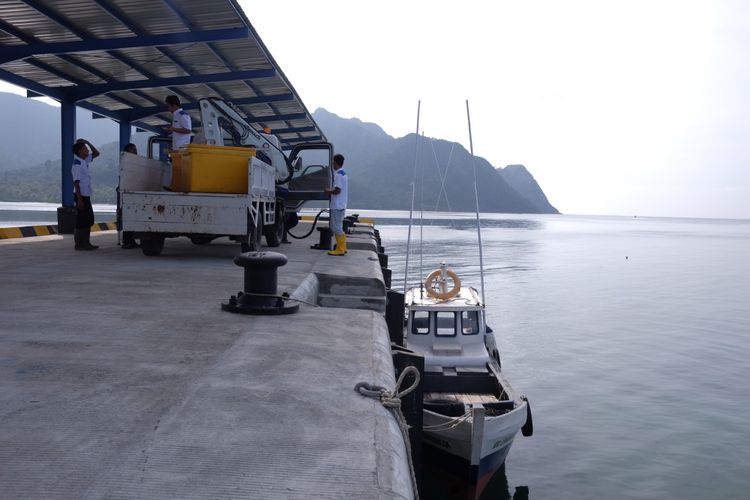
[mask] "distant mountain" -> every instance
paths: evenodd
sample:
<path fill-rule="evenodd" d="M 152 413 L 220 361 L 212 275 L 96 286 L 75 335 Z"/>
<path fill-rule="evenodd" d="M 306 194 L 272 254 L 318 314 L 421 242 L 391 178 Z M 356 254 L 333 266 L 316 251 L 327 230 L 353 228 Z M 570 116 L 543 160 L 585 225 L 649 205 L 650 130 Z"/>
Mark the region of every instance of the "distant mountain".
<path fill-rule="evenodd" d="M 344 119 L 320 107 L 314 114 L 315 119 L 335 148 L 347 158 L 345 168 L 350 175 L 350 207 L 355 208 L 386 209 L 408 209 L 411 205 L 411 183 L 414 177 L 415 133 L 396 139 L 385 133 L 379 126 L 356 119 Z M 472 162 L 469 152 L 460 144 L 441 140 L 420 137 L 417 170 L 417 192 L 414 205 L 429 210 L 472 211 L 475 207 Z M 509 213 L 559 213 L 547 200 L 541 189 L 528 171 L 511 166 L 506 177 L 504 169 L 497 170 L 484 159 L 476 156 L 477 182 L 481 211 Z"/>
<path fill-rule="evenodd" d="M 313 113 L 316 120 L 336 149 L 347 157 L 345 167 L 350 176 L 350 207 L 362 209 L 408 209 L 411 205 L 412 181 L 414 177 L 415 133 L 395 139 L 377 125 L 354 118 L 347 120 L 321 108 Z M 0 105 L 9 119 L 0 124 L 0 201 L 60 201 L 60 112 L 58 108 L 13 94 L 0 93 Z M 470 212 L 474 210 L 474 177 L 470 153 L 460 144 L 437 139 L 419 137 L 415 207 L 433 210 Z M 475 157 L 480 211 L 508 213 L 558 213 L 526 168 L 521 165 L 511 165 L 503 169 L 496 169 L 483 158 Z M 100 203 L 114 203 L 118 159 L 118 124 L 106 119 L 92 120 L 90 113 L 78 110 L 76 137 L 87 137 L 103 154 L 93 164 L 94 201 Z M 137 134 L 136 143 L 145 141 L 145 134 Z M 139 150 L 144 151 L 143 145 L 139 144 Z"/>
<path fill-rule="evenodd" d="M 0 120 L 0 172 L 34 166 L 49 160 L 60 159 L 60 134 L 61 127 L 60 108 L 39 101 L 14 94 L 0 92 L 0 107 L 3 111 L 4 120 Z M 108 119 L 93 119 L 90 111 L 77 109 L 76 138 L 83 137 L 89 139 L 95 146 L 119 140 L 118 124 Z"/>
<path fill-rule="evenodd" d="M 528 200 L 532 202 L 542 213 L 559 213 L 556 208 L 551 205 L 546 196 L 530 172 L 524 166 L 525 165 L 509 165 L 504 168 L 498 168 L 497 171 L 501 174 L 508 184 Z"/>

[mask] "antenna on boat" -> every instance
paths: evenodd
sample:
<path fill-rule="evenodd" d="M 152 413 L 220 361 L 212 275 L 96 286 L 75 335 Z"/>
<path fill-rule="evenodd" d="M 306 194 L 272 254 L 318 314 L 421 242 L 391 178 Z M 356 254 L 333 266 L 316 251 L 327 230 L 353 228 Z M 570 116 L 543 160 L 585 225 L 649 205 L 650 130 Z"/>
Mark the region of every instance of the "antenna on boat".
<path fill-rule="evenodd" d="M 476 209 L 476 218 L 479 254 L 480 271 L 481 291 L 483 307 L 486 307 L 484 278 L 483 257 L 482 243 L 480 225 L 479 204 L 477 182 L 477 178 L 473 145 L 471 123 L 469 105 L 469 101 L 466 99 L 466 106 L 468 126 L 471 158 L 474 178 L 474 189 Z"/>
<path fill-rule="evenodd" d="M 420 254 L 419 277 L 420 282 L 424 279 L 423 266 L 423 238 L 424 216 L 424 165 L 420 165 L 420 170 L 420 239 L 419 254 Z M 424 298 L 424 289 L 420 284 L 420 298 Z M 422 133 L 422 140 L 424 143 L 424 130 Z"/>
<path fill-rule="evenodd" d="M 403 290 L 404 295 L 406 295 L 407 289 L 410 249 L 410 244 L 412 221 L 414 206 L 415 192 L 417 169 L 417 156 L 419 140 L 419 122 L 420 116 L 421 100 L 418 101 L 417 118 L 417 124 L 415 138 L 414 169 L 413 179 L 411 185 L 412 189 L 411 204 L 409 215 L 409 221 L 407 239 L 405 270 Z"/>

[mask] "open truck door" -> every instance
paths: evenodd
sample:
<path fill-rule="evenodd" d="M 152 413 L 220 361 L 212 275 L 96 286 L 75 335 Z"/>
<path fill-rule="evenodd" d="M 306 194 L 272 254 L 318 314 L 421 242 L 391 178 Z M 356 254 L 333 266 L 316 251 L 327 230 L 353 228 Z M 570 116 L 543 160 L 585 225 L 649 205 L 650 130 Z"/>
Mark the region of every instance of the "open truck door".
<path fill-rule="evenodd" d="M 279 186 L 279 190 L 284 192 L 286 210 L 296 212 L 307 201 L 329 199 L 324 191 L 332 186 L 333 178 L 333 160 L 334 152 L 332 144 L 326 142 L 303 143 L 294 146 L 289 155 L 290 174 L 288 181 Z"/>

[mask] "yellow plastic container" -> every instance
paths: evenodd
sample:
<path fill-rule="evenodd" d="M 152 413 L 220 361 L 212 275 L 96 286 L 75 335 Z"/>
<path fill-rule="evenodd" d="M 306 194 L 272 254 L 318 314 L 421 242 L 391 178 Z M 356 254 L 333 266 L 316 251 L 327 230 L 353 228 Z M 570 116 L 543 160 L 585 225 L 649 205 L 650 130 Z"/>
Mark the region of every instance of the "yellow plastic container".
<path fill-rule="evenodd" d="M 191 192 L 246 194 L 248 189 L 248 160 L 255 155 L 255 148 L 248 148 L 191 144 L 180 149 L 181 153 L 180 167 L 181 173 L 180 191 Z"/>
<path fill-rule="evenodd" d="M 170 156 L 172 168 L 172 177 L 170 187 L 171 191 L 179 192 L 186 191 L 183 187 L 183 180 L 182 163 L 181 159 L 182 157 L 181 153 L 170 153 Z"/>

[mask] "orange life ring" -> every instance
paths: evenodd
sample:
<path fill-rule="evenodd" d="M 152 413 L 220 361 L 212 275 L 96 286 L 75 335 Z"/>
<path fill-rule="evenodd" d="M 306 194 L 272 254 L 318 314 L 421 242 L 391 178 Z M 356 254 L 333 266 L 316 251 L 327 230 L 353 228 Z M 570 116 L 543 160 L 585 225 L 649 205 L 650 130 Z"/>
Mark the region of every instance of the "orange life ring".
<path fill-rule="evenodd" d="M 445 270 L 439 269 L 433 272 L 425 279 L 424 285 L 428 296 L 441 300 L 447 300 L 453 298 L 460 292 L 461 286 L 461 282 L 456 273 L 450 270 Z M 442 272 L 453 281 L 453 287 L 447 291 L 444 287 L 444 282 L 442 279 Z"/>

